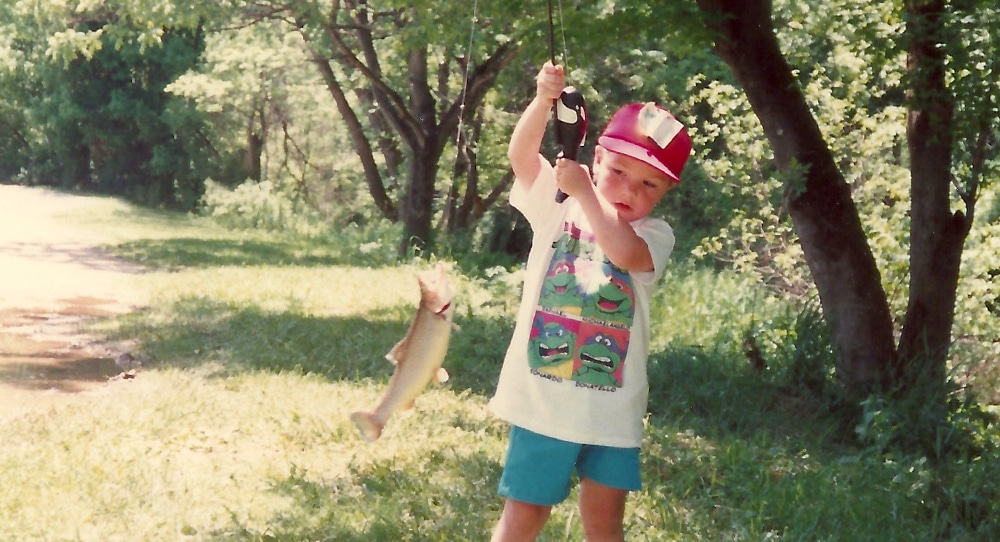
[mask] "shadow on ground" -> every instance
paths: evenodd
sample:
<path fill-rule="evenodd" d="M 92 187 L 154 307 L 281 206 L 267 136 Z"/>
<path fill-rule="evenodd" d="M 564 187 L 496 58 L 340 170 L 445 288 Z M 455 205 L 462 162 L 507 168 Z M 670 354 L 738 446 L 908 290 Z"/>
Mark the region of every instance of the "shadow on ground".
<path fill-rule="evenodd" d="M 120 317 L 120 328 L 111 335 L 112 340 L 136 341 L 136 350 L 152 358 L 154 364 L 187 367 L 209 364 L 222 364 L 224 375 L 249 371 L 296 372 L 316 374 L 333 381 L 388 380 L 393 368 L 384 356 L 406 333 L 414 308 L 408 305 L 379 309 L 359 316 L 315 316 L 286 311 L 280 312 L 254 307 L 236 307 L 202 298 L 189 298 L 168 307 L 165 315 L 139 311 Z M 446 386 L 484 395 L 492 393 L 510 331 L 506 322 L 473 319 L 457 321 L 461 329 L 453 332 L 445 366 L 452 375 Z"/>
<path fill-rule="evenodd" d="M 176 238 L 160 240 L 146 239 L 120 244 L 115 249 L 116 254 L 131 261 L 168 269 L 266 265 L 271 266 L 293 265 L 303 267 L 346 265 L 376 267 L 388 264 L 386 256 L 394 256 L 379 245 L 367 252 L 363 246 L 342 247 L 340 243 L 321 244 L 313 240 L 280 237 L 272 238 Z"/>
<path fill-rule="evenodd" d="M 107 317 L 111 314 L 103 308 L 104 300 L 81 297 L 63 301 L 59 309 L 0 309 L 0 414 L 16 413 L 69 399 L 73 394 L 97 388 L 121 372 L 114 360 L 118 352 L 102 342 L 100 338 L 81 331 L 81 326 L 94 319 Z"/>

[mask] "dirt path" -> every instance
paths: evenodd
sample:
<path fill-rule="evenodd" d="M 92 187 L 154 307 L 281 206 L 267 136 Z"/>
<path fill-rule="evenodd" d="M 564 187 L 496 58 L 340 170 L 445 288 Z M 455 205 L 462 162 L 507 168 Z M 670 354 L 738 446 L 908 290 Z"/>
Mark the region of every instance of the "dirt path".
<path fill-rule="evenodd" d="M 81 325 L 92 319 L 111 316 L 129 311 L 144 302 L 132 283 L 141 269 L 109 257 L 98 249 L 96 239 L 57 220 L 60 215 L 96 204 L 96 199 L 30 188 L 0 185 L 0 419 L 70 401 L 78 394 L 102 385 L 120 372 L 114 361 L 120 351 L 101 342 L 101 338 L 81 331 Z"/>

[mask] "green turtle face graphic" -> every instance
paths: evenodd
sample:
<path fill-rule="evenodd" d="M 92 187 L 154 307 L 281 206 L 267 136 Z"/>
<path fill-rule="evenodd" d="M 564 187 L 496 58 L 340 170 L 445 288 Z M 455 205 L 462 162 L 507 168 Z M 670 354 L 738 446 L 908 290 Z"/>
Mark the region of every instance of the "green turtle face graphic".
<path fill-rule="evenodd" d="M 629 282 L 620 277 L 612 276 L 607 282 L 603 283 L 597 291 L 590 296 L 583 309 L 582 316 L 601 318 L 606 321 L 623 322 L 630 323 L 633 312 L 633 292 Z"/>
<path fill-rule="evenodd" d="M 573 374 L 573 380 L 584 383 L 603 386 L 620 387 L 620 383 L 616 378 L 614 374 L 622 364 L 622 349 L 615 338 L 604 334 L 598 334 L 587 340 L 580 350 L 579 359 L 581 366 L 576 369 Z"/>
<path fill-rule="evenodd" d="M 553 263 L 544 281 L 539 301 L 540 305 L 548 307 L 557 307 L 569 305 L 579 305 L 580 295 L 577 286 L 577 278 L 574 272 L 573 263 L 568 259 L 562 259 Z"/>
<path fill-rule="evenodd" d="M 569 331 L 563 324 L 556 322 L 546 322 L 534 338 L 529 341 L 529 364 L 531 368 L 541 369 L 560 365 L 571 360 L 575 345 L 576 336 Z M 542 322 L 536 321 L 536 327 Z"/>

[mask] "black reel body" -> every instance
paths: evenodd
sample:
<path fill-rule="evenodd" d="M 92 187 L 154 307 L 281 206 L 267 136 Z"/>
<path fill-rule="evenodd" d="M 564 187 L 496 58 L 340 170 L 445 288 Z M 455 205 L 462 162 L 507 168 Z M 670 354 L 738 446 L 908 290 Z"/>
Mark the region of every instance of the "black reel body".
<path fill-rule="evenodd" d="M 568 86 L 562 92 L 555 105 L 555 137 L 560 148 L 559 157 L 577 161 L 579 153 L 579 149 L 583 146 L 585 140 L 587 127 L 587 113 L 584 99 L 581 93 L 572 86 Z M 556 196 L 556 201 L 561 204 L 568 196 L 560 190 Z"/>

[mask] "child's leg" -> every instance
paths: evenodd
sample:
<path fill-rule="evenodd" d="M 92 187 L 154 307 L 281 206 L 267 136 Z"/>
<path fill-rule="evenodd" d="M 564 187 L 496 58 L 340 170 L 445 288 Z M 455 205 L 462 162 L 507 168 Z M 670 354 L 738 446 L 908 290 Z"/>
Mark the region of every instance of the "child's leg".
<path fill-rule="evenodd" d="M 544 526 L 551 512 L 551 506 L 536 505 L 508 498 L 505 503 L 502 515 L 493 532 L 491 542 L 517 542 L 534 541 Z"/>
<path fill-rule="evenodd" d="M 626 498 L 629 491 L 604 485 L 587 478 L 581 478 L 579 488 L 579 508 L 582 522 L 587 542 L 619 542 L 624 540 L 623 526 Z"/>
<path fill-rule="evenodd" d="M 550 514 L 552 506 L 561 502 L 569 495 L 573 473 L 581 445 L 562 441 L 532 432 L 513 425 L 510 434 L 510 441 L 503 471 L 498 484 L 498 493 L 505 498 L 504 510 L 493 534 L 492 541 L 533 541 L 542 529 Z"/>
<path fill-rule="evenodd" d="M 623 526 L 626 498 L 629 491 L 641 489 L 641 474 L 638 448 L 622 448 L 599 446 L 586 446 L 581 454 L 577 469 L 580 476 L 579 508 L 587 542 L 619 541 L 623 540 Z"/>

